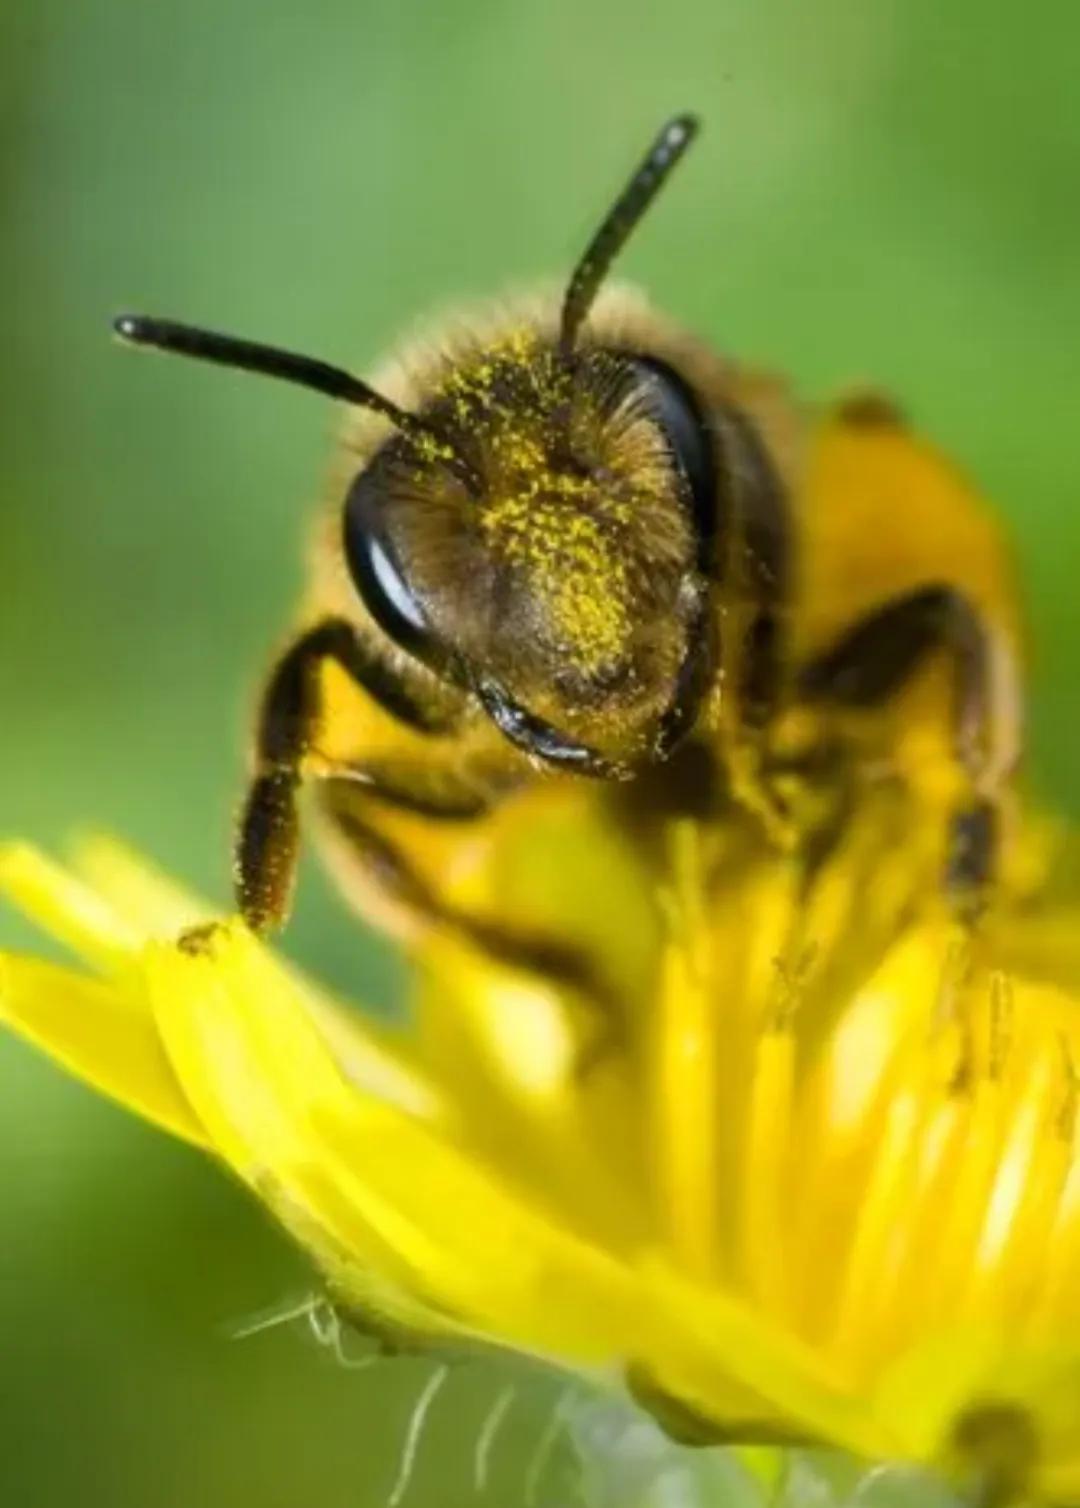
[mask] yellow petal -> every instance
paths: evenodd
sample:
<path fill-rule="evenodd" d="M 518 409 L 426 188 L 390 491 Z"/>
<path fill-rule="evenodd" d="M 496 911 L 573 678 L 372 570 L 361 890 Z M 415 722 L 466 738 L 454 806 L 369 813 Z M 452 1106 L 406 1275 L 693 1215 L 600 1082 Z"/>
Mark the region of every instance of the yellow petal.
<path fill-rule="evenodd" d="M 205 1134 L 177 1082 L 144 999 L 117 986 L 77 975 L 72 971 L 20 957 L 0 957 L 0 1018 L 76 1075 L 141 1116 L 197 1146 L 205 1144 Z"/>
<path fill-rule="evenodd" d="M 403 1254 L 424 1290 L 437 1296 L 447 1308 L 518 1346 L 590 1364 L 613 1364 L 635 1348 L 634 1335 L 641 1332 L 641 1299 L 630 1274 L 604 1251 L 547 1220 L 534 1206 L 519 1199 L 472 1158 L 386 1105 L 356 1097 L 345 1111 L 318 1116 L 323 1163 L 334 1158 L 358 1219 L 378 1231 Z"/>
<path fill-rule="evenodd" d="M 274 1203 L 274 1194 L 325 1234 L 322 1245 L 352 1252 L 358 1269 L 375 1268 L 464 1328 L 477 1323 L 516 1343 L 559 1350 L 590 1359 L 617 1355 L 633 1320 L 629 1281 L 617 1262 L 550 1224 L 527 1205 L 516 1200 L 438 1131 L 348 1081 L 321 1028 L 287 976 L 241 928 L 221 927 L 202 956 L 160 948 L 151 951 L 151 985 L 163 1037 L 215 1145 L 244 1178 Z"/>
<path fill-rule="evenodd" d="M 375 1313 L 396 1328 L 422 1334 L 456 1333 L 460 1327 L 418 1297 L 414 1273 L 400 1251 L 378 1230 L 357 1220 L 352 1200 L 342 1190 L 343 1173 L 315 1127 L 314 1112 L 363 1094 L 339 1061 L 316 1017 L 290 975 L 237 923 L 216 927 L 202 951 L 157 945 L 146 950 L 147 979 L 154 1011 L 170 1056 L 216 1150 L 255 1191 L 322 1265 L 339 1296 L 368 1315 Z"/>
<path fill-rule="evenodd" d="M 80 839 L 72 849 L 72 865 L 77 874 L 141 937 L 172 941 L 188 928 L 210 921 L 212 909 L 199 897 L 185 889 L 127 847 L 104 834 L 91 834 Z M 387 1034 L 363 1019 L 360 1010 L 341 1006 L 292 965 L 279 958 L 274 967 L 295 982 L 330 1042 L 347 1075 L 360 1086 L 422 1115 L 435 1116 L 446 1108 L 435 1104 L 433 1093 L 391 1048 Z"/>
<path fill-rule="evenodd" d="M 639 1175 L 632 1105 L 614 1053 L 589 1064 L 587 1043 L 609 1028 L 597 1004 L 590 1006 L 536 976 L 486 958 L 448 935 L 431 938 L 425 949 L 415 1049 L 456 1107 L 459 1136 L 507 1186 L 589 1240 L 623 1253 L 640 1245 L 648 1230 L 647 1191 Z M 533 1042 L 532 1056 L 523 1051 L 526 1038 Z"/>
<path fill-rule="evenodd" d="M 29 845 L 15 843 L 0 846 L 0 892 L 46 931 L 95 968 L 111 974 L 130 974 L 142 939 L 99 895 Z"/>
<path fill-rule="evenodd" d="M 1076 1502 L 1080 1473 L 1080 1360 L 1075 1343 L 1028 1346 L 1009 1328 L 952 1325 L 919 1336 L 902 1356 L 876 1381 L 873 1403 L 882 1415 L 895 1420 L 905 1453 L 942 1464 L 952 1475 L 969 1473 L 973 1463 L 965 1459 L 961 1445 L 963 1422 L 982 1415 L 989 1420 L 997 1414 L 1005 1427 L 1031 1434 L 1030 1488 L 1037 1501 Z"/>
<path fill-rule="evenodd" d="M 109 905 L 119 918 L 142 937 L 174 937 L 186 928 L 209 920 L 210 910 L 206 904 L 121 843 L 104 834 L 92 833 L 80 838 L 71 849 L 72 868 L 88 886 Z"/>
<path fill-rule="evenodd" d="M 716 1417 L 714 1401 L 737 1395 L 767 1401 L 768 1419 L 795 1435 L 839 1445 L 868 1457 L 890 1457 L 896 1445 L 895 1435 L 878 1418 L 846 1377 L 831 1372 L 827 1359 L 776 1325 L 769 1316 L 721 1289 L 693 1283 L 655 1261 L 648 1279 L 659 1300 L 664 1323 L 656 1369 L 657 1380 L 705 1417 Z"/>
<path fill-rule="evenodd" d="M 325 1174 L 317 1165 L 322 1155 L 310 1132 L 310 1110 L 326 1098 L 345 1097 L 351 1090 L 314 1021 L 298 999 L 288 975 L 259 954 L 258 945 L 236 925 L 216 928 L 204 952 L 189 952 L 158 944 L 147 949 L 147 978 L 155 1015 L 172 1059 L 217 1151 L 307 1246 L 318 1260 L 338 1277 L 348 1271 L 381 1272 L 386 1293 L 396 1292 L 409 1274 L 374 1234 L 366 1243 L 343 1240 L 333 1217 L 333 1196 L 312 1199 L 310 1185 Z M 368 1302 L 381 1285 L 372 1278 L 353 1298 Z M 404 1296 L 394 1308 L 416 1317 Z"/>

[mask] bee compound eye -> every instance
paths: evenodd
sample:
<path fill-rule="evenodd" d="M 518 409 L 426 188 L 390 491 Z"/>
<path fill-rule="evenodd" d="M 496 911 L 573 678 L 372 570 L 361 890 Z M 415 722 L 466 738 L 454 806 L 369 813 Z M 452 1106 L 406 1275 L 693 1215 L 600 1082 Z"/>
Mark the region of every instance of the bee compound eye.
<path fill-rule="evenodd" d="M 349 491 L 344 512 L 344 550 L 351 577 L 365 605 L 375 621 L 398 646 L 427 663 L 438 657 L 438 646 L 423 609 L 398 558 L 385 526 L 377 480 L 364 471 L 354 481 Z"/>
<path fill-rule="evenodd" d="M 703 558 L 711 556 L 711 544 L 717 527 L 716 508 L 716 467 L 712 440 L 696 397 L 688 384 L 667 364 L 653 358 L 639 356 L 634 359 L 634 366 L 644 383 L 647 401 L 653 416 L 663 433 L 672 456 L 686 484 Z"/>

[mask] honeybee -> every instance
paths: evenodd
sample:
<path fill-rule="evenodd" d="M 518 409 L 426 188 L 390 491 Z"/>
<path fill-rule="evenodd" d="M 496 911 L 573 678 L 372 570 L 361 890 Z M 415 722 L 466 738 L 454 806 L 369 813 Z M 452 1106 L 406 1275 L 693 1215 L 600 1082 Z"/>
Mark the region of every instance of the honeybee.
<path fill-rule="evenodd" d="M 863 393 L 822 411 L 795 402 L 782 381 L 735 364 L 651 309 L 637 293 L 603 286 L 612 263 L 695 137 L 698 121 L 685 114 L 665 124 L 582 254 L 561 297 L 539 295 L 493 307 L 400 352 L 371 384 L 313 358 L 157 318 L 124 314 L 114 328 L 127 341 L 267 375 L 316 390 L 351 410 L 301 625 L 270 671 L 256 722 L 253 772 L 235 843 L 236 898 L 244 918 L 260 933 L 285 920 L 297 857 L 300 787 L 312 784 L 345 884 L 407 928 L 432 919 L 494 932 L 492 918 L 463 915 L 447 903 L 440 879 L 450 851 L 482 823 L 554 789 L 579 793 L 645 790 L 662 806 L 696 802 L 749 811 L 770 840 L 812 854 L 860 781 L 882 777 L 907 783 L 915 812 L 940 814 L 943 892 L 974 913 L 996 876 L 1001 808 L 1020 749 L 1020 627 L 1006 553 L 981 501 L 885 398 Z"/>

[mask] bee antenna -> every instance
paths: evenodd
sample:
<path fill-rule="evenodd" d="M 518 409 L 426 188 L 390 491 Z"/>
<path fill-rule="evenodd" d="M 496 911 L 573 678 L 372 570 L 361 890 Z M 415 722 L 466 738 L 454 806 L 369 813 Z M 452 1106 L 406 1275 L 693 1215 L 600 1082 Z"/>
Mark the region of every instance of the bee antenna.
<path fill-rule="evenodd" d="M 616 257 L 699 130 L 699 119 L 689 113 L 669 119 L 658 134 L 641 163 L 598 229 L 576 266 L 569 283 L 562 307 L 560 342 L 562 352 L 568 356 L 573 350 L 580 327 L 591 307 L 599 288 Z"/>
<path fill-rule="evenodd" d="M 437 451 L 431 458 L 445 464 L 475 493 L 479 481 L 467 463 L 453 451 L 445 437 L 421 418 L 402 409 L 357 377 L 318 359 L 169 320 L 139 315 L 123 314 L 113 321 L 114 332 L 124 341 L 276 378 L 317 391 L 331 398 L 368 409 L 385 417 L 408 437 L 423 443 L 427 451 L 434 441 Z"/>

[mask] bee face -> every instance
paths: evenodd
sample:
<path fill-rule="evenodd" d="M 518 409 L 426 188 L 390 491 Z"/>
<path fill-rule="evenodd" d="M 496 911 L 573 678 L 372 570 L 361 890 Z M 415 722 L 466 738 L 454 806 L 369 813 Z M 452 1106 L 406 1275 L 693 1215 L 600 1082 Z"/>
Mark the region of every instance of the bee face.
<path fill-rule="evenodd" d="M 444 369 L 420 414 L 424 431 L 390 437 L 353 480 L 345 503 L 343 546 L 353 580 L 368 611 L 397 644 L 446 677 L 487 693 L 486 706 L 518 706 L 571 739 L 585 736 L 609 760 L 637 762 L 655 748 L 688 654 L 706 539 L 712 536 L 715 487 L 712 448 L 690 391 L 671 369 L 647 357 L 597 345 L 566 353 L 543 326 L 521 324 Z"/>
<path fill-rule="evenodd" d="M 610 264 L 689 144 L 698 128 L 693 116 L 668 121 L 578 261 L 559 309 L 538 325 L 525 321 L 463 360 L 449 363 L 409 410 L 350 374 L 313 358 L 166 320 L 122 315 L 113 327 L 127 340 L 295 382 L 389 420 L 396 430 L 351 481 L 344 509 L 344 556 L 367 612 L 396 646 L 473 694 L 506 738 L 536 758 L 598 776 L 629 774 L 642 759 L 663 757 L 690 725 L 704 695 L 709 653 L 702 562 L 709 556 L 714 470 L 710 444 L 687 383 L 643 349 L 601 345 L 588 318 Z"/>

